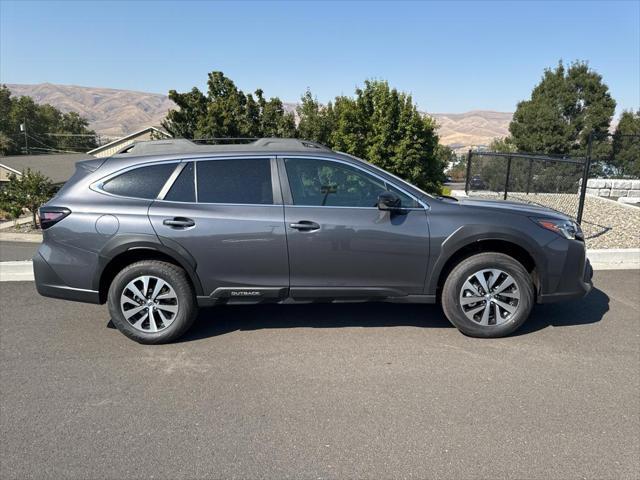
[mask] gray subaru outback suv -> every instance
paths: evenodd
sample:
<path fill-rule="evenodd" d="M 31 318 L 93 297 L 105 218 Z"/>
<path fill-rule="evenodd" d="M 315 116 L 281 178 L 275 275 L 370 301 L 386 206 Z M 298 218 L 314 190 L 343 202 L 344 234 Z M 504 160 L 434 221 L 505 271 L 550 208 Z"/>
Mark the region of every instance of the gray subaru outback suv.
<path fill-rule="evenodd" d="M 584 238 L 578 225 L 569 218 L 554 211 L 525 204 L 434 197 L 367 162 L 311 142 L 289 139 L 262 139 L 249 144 L 207 146 L 181 140 L 136 143 L 112 157 L 79 162 L 75 174 L 40 211 L 44 240 L 33 261 L 38 292 L 45 296 L 92 303 L 107 303 L 114 325 L 128 337 L 145 344 L 170 342 L 184 334 L 194 321 L 198 307 L 222 304 L 369 301 L 404 303 L 441 303 L 447 318 L 464 334 L 479 337 L 501 337 L 514 331 L 526 321 L 535 302 L 544 303 L 582 297 L 591 289 L 591 268 L 585 256 Z"/>

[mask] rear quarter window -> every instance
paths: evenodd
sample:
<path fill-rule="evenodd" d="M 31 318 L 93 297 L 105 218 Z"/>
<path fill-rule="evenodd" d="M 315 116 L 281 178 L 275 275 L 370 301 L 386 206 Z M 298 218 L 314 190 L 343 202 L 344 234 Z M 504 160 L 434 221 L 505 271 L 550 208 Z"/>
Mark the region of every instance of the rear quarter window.
<path fill-rule="evenodd" d="M 190 161 L 183 169 L 164 198 L 165 201 L 186 202 L 195 202 L 194 164 Z"/>
<path fill-rule="evenodd" d="M 130 170 L 108 180 L 102 185 L 102 190 L 114 195 L 146 199 L 152 199 L 156 198 L 158 194 L 177 165 L 176 163 L 166 163 L 141 167 Z"/>

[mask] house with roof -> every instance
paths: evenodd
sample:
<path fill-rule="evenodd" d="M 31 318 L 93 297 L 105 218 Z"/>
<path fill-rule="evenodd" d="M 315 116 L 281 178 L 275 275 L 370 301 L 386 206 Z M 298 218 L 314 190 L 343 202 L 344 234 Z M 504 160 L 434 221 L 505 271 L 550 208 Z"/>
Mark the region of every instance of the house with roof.
<path fill-rule="evenodd" d="M 38 171 L 50 178 L 55 185 L 62 185 L 71 177 L 75 170 L 76 162 L 92 159 L 98 157 L 107 157 L 113 155 L 137 142 L 153 139 L 172 138 L 166 131 L 152 126 L 143 129 L 126 136 L 103 145 L 86 153 L 70 153 L 31 155 L 0 156 L 0 186 L 7 181 L 10 174 L 21 175 L 24 170 L 29 169 L 33 171 Z"/>
<path fill-rule="evenodd" d="M 76 162 L 92 159 L 93 157 L 84 153 L 76 153 L 72 154 L 56 154 L 34 155 L 17 155 L 0 157 L 0 186 L 4 183 L 9 181 L 9 175 L 13 173 L 20 176 L 24 170 L 29 169 L 33 171 L 38 171 L 50 178 L 54 185 L 62 185 L 69 179 L 74 172 Z"/>
<path fill-rule="evenodd" d="M 167 132 L 159 128 L 152 126 L 150 126 L 126 136 L 118 139 L 96 148 L 88 152 L 87 153 L 95 157 L 108 157 L 114 155 L 127 146 L 131 145 L 135 142 L 171 138 L 171 135 Z"/>

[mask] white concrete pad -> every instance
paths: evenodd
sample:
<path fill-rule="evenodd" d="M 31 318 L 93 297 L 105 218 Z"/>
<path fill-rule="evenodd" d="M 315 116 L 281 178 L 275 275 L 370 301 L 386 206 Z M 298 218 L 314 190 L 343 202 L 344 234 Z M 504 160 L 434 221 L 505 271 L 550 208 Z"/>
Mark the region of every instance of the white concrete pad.
<path fill-rule="evenodd" d="M 15 281 L 34 281 L 33 267 L 31 261 L 11 261 L 9 262 L 0 262 L 0 282 Z"/>

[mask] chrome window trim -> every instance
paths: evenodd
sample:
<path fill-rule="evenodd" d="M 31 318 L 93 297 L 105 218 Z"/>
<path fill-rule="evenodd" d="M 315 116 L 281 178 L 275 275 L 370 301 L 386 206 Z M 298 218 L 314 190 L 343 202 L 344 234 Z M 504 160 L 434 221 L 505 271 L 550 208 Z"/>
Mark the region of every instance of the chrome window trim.
<path fill-rule="evenodd" d="M 201 202 L 190 202 L 167 200 L 162 200 L 158 199 L 154 202 L 161 202 L 169 204 L 173 204 L 194 205 L 194 206 L 201 205 L 223 206 L 244 207 L 277 207 L 282 208 L 283 204 L 269 204 L 229 203 L 223 203 Z"/>
<path fill-rule="evenodd" d="M 300 159 L 323 160 L 339 163 L 350 166 L 364 173 L 372 176 L 383 182 L 385 185 L 390 184 L 415 201 L 423 207 L 417 207 L 401 208 L 401 210 L 430 210 L 431 207 L 423 201 L 417 198 L 412 194 L 394 183 L 378 175 L 351 162 L 340 159 L 321 156 L 292 155 L 290 156 L 278 156 L 285 161 L 285 169 L 286 167 L 286 159 Z M 289 207 L 322 208 L 336 208 L 369 209 L 379 209 L 375 207 L 336 206 L 308 205 L 296 205 L 293 204 L 285 206 Z"/>

